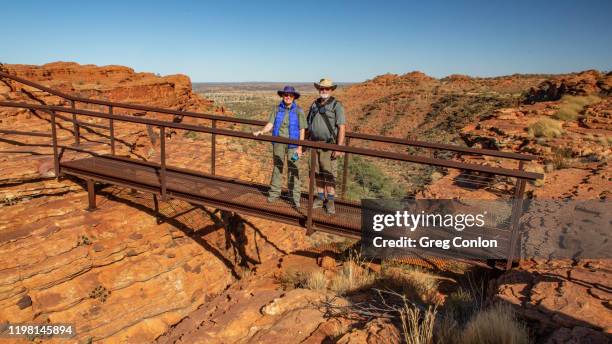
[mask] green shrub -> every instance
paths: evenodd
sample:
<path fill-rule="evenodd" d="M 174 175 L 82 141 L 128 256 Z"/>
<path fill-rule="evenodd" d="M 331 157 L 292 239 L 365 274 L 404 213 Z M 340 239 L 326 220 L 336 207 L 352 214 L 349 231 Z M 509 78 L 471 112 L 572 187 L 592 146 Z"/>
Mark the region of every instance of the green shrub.
<path fill-rule="evenodd" d="M 384 173 L 374 164 L 359 156 L 351 156 L 349 164 L 349 174 L 347 188 L 347 198 L 351 199 L 372 198 L 400 198 L 406 195 L 407 187 L 395 181 Z M 339 160 L 338 165 L 343 167 L 343 160 Z"/>
<path fill-rule="evenodd" d="M 551 138 L 560 137 L 563 133 L 561 122 L 548 118 L 542 118 L 528 127 L 528 134 L 532 137 L 542 137 Z"/>

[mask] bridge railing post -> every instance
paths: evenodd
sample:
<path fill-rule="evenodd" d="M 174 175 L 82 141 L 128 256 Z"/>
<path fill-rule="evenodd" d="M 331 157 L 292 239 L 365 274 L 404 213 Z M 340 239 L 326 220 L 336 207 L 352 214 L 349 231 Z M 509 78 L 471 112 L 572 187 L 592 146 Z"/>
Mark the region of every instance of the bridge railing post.
<path fill-rule="evenodd" d="M 74 135 L 75 145 L 78 146 L 80 145 L 80 126 L 77 121 L 77 114 L 73 113 L 72 115 L 73 125 Z M 73 109 L 77 108 L 74 100 L 71 100 L 71 108 Z"/>
<path fill-rule="evenodd" d="M 166 156 L 165 149 L 165 127 L 160 125 L 160 173 L 161 195 L 162 201 L 166 201 L 166 159 L 165 154 Z"/>
<path fill-rule="evenodd" d="M 54 169 L 55 177 L 59 179 L 60 173 L 59 157 L 58 148 L 57 136 L 56 121 L 56 115 L 55 111 L 50 111 L 51 117 L 51 129 L 52 141 L 54 161 Z"/>
<path fill-rule="evenodd" d="M 313 207 L 315 187 L 315 174 L 317 153 L 317 149 L 311 147 L 310 151 L 310 159 L 309 182 L 308 202 L 307 215 L 307 221 L 306 225 L 307 229 L 307 235 L 312 235 L 315 231 L 313 227 Z"/>
<path fill-rule="evenodd" d="M 518 178 L 516 186 L 515 193 L 513 201 L 511 217 L 511 229 L 510 246 L 507 259 L 506 266 L 506 270 L 510 270 L 514 259 L 519 239 L 520 239 L 519 226 L 519 221 L 522 214 L 523 208 L 523 198 L 526 184 L 526 180 L 522 178 Z"/>
<path fill-rule="evenodd" d="M 109 120 L 109 131 L 110 139 L 111 151 L 111 155 L 115 156 L 115 146 L 114 127 L 114 121 L 111 117 Z M 109 115 L 113 115 L 113 106 L 108 106 L 108 111 Z"/>
<path fill-rule="evenodd" d="M 87 211 L 92 211 L 96 209 L 96 196 L 95 185 L 94 180 L 90 179 L 87 179 L 86 184 L 87 182 L 88 198 L 88 206 Z"/>
<path fill-rule="evenodd" d="M 213 133 L 211 137 L 211 164 L 210 173 L 215 176 L 216 154 L 216 134 Z M 217 124 L 217 120 L 212 119 L 212 128 L 216 130 Z"/>
<path fill-rule="evenodd" d="M 343 172 L 342 185 L 341 192 L 342 198 L 346 198 L 346 191 L 347 185 L 348 179 L 347 181 L 348 176 L 349 162 L 349 153 L 344 153 Z M 348 147 L 350 142 L 350 138 L 348 136 L 346 139 L 346 146 Z"/>

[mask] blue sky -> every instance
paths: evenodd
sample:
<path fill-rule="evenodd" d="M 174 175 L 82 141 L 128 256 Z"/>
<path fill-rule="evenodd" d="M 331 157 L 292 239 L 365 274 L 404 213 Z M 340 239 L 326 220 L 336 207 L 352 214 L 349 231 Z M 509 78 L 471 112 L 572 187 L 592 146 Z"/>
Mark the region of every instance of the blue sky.
<path fill-rule="evenodd" d="M 3 3 L 0 42 L 0 63 L 42 64 L 60 60 L 101 65 L 114 64 L 130 66 L 136 70 L 164 74 L 186 73 L 195 82 L 230 81 L 312 81 L 326 75 L 338 81 L 362 81 L 384 73 L 403 74 L 417 69 L 437 78 L 456 73 L 478 76 L 491 76 L 518 73 L 557 73 L 589 69 L 612 70 L 612 1 L 313 1 L 218 1 L 9 1 Z"/>

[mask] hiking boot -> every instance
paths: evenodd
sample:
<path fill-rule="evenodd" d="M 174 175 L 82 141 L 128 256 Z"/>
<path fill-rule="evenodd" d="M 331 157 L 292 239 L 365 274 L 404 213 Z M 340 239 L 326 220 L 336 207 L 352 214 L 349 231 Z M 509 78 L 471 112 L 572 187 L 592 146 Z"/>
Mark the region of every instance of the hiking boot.
<path fill-rule="evenodd" d="M 301 204 L 299 200 L 295 200 L 294 199 L 293 204 L 295 208 L 300 208 Z"/>
<path fill-rule="evenodd" d="M 318 208 L 322 208 L 323 206 L 323 200 L 319 198 L 315 198 L 315 199 L 312 206 L 314 210 L 315 209 Z"/>
<path fill-rule="evenodd" d="M 326 210 L 327 214 L 335 214 L 335 207 L 334 200 L 328 200 L 326 204 Z"/>

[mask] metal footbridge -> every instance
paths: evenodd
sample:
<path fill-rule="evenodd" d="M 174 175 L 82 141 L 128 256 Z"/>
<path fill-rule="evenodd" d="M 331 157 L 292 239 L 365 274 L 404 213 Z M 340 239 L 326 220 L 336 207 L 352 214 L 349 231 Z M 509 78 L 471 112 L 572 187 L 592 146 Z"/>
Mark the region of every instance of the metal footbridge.
<path fill-rule="evenodd" d="M 278 137 L 261 135 L 256 137 L 248 132 L 217 127 L 219 123 L 239 124 L 249 126 L 263 126 L 267 122 L 256 120 L 123 103 L 77 97 L 1 71 L 0 78 L 9 79 L 62 98 L 71 106 L 55 106 L 17 102 L 0 101 L 0 107 L 19 108 L 45 114 L 50 120 L 50 133 L 7 130 L 0 130 L 0 134 L 50 137 L 53 152 L 55 177 L 72 176 L 86 181 L 90 209 L 96 209 L 96 183 L 112 184 L 152 194 L 156 205 L 159 197 L 163 201 L 173 198 L 196 204 L 263 218 L 305 228 L 308 234 L 320 231 L 358 239 L 361 233 L 361 203 L 345 198 L 349 165 L 349 159 L 353 156 L 370 157 L 460 170 L 488 176 L 497 176 L 514 179 L 512 220 L 513 224 L 507 260 L 509 266 L 514 258 L 512 254 L 518 237 L 516 226 L 521 210 L 526 181 L 542 178 L 540 174 L 524 171 L 524 162 L 534 160 L 535 156 L 514 153 L 405 139 L 348 132 L 345 146 L 309 141 L 296 141 Z M 219 175 L 216 166 L 218 146 L 216 137 L 230 137 L 250 140 L 296 144 L 308 148 L 311 167 L 315 165 L 316 150 L 324 149 L 344 152 L 340 193 L 336 200 L 336 215 L 328 216 L 323 209 L 312 209 L 313 200 L 316 196 L 314 168 L 309 169 L 308 191 L 302 193 L 301 207 L 279 206 L 283 199 L 271 204 L 266 201 L 268 185 Z M 211 135 L 210 169 L 205 172 L 167 165 L 167 130 L 184 130 Z M 118 121 L 159 128 L 159 162 L 142 161 L 116 154 L 116 125 Z M 393 144 L 402 146 L 450 152 L 455 155 L 484 156 L 517 161 L 519 165 L 514 169 L 495 167 L 447 159 L 376 149 L 350 146 L 356 140 Z M 81 127 L 89 127 L 108 130 L 108 154 L 98 154 L 81 145 Z M 74 145 L 62 145 L 58 143 L 58 121 L 73 124 Z M 170 115 L 167 121 L 120 113 L 125 110 Z M 186 124 L 171 120 L 175 117 L 192 117 L 208 121 L 210 126 Z M 89 153 L 87 157 L 70 160 L 62 159 L 65 150 Z M 76 108 L 79 103 L 103 107 L 108 110 L 104 112 Z M 103 119 L 107 125 L 84 122 L 83 117 Z"/>

